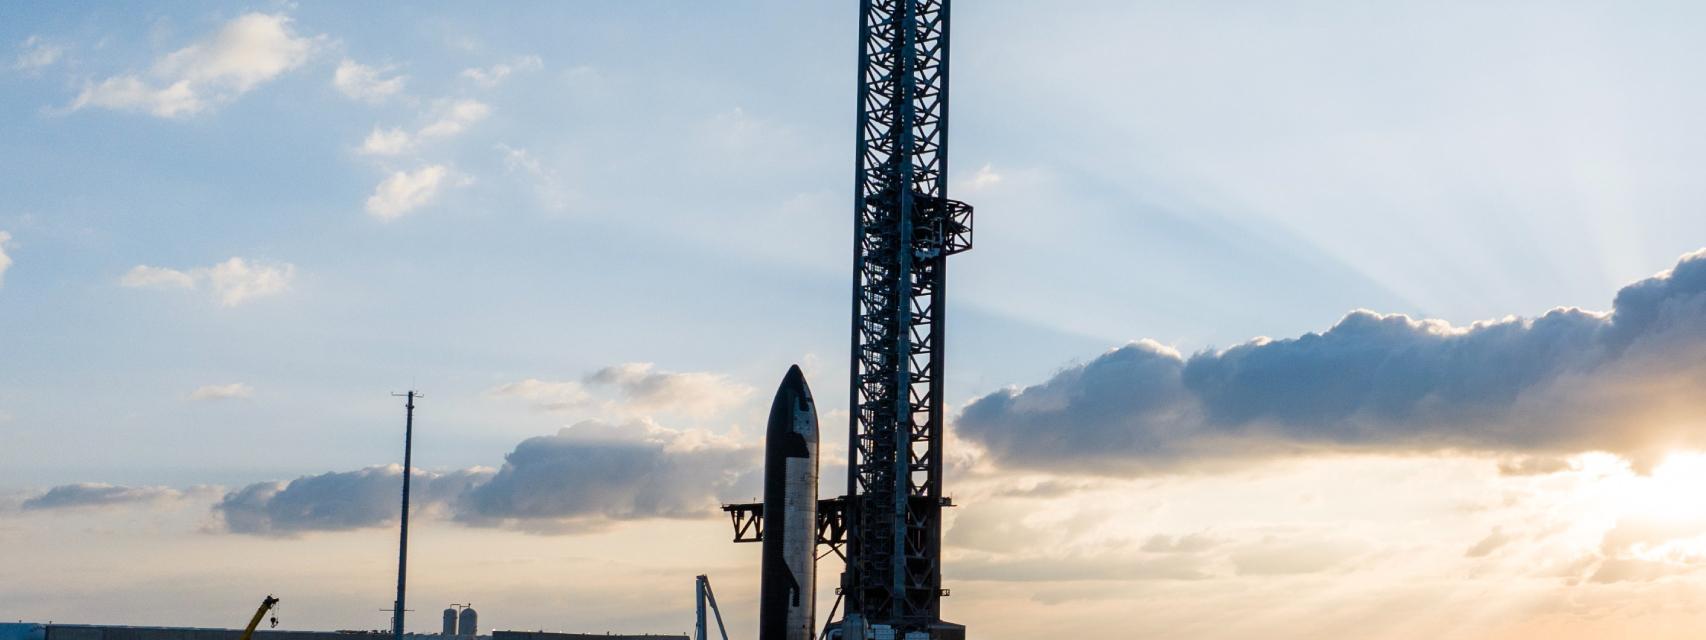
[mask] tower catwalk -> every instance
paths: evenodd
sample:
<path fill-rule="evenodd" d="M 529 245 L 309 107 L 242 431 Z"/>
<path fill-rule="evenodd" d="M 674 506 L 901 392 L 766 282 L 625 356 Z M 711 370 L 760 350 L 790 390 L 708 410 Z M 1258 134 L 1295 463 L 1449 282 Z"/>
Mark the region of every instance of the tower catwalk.
<path fill-rule="evenodd" d="M 946 198 L 950 0 L 862 0 L 860 24 L 851 375 L 846 564 L 841 585 L 846 604 L 845 637 L 860 637 L 864 625 L 887 625 L 901 634 L 946 632 L 940 620 L 940 556 L 943 450 L 942 384 L 947 256 L 970 249 L 972 207 Z"/>

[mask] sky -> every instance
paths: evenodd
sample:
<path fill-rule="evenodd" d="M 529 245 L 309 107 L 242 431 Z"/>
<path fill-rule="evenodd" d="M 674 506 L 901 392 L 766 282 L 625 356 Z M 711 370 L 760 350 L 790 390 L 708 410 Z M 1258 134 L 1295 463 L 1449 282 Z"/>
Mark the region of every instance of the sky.
<path fill-rule="evenodd" d="M 829 478 L 844 464 L 857 6 L 853 3 L 562 2 L 497 5 L 266 2 L 0 6 L 0 620 L 236 627 L 268 592 L 282 598 L 282 629 L 383 629 L 393 595 L 403 390 L 418 389 L 410 577 L 411 629 L 434 631 L 442 604 L 473 602 L 485 628 L 677 633 L 691 629 L 693 575 L 709 574 L 733 632 L 755 628 L 758 548 L 734 543 L 719 504 L 758 496 L 763 422 L 772 388 L 798 362 L 817 394 Z M 949 194 L 977 207 L 976 249 L 953 258 L 947 327 L 948 479 L 944 614 L 981 638 L 1688 638 L 1706 626 L 1706 299 L 1705 87 L 1696 81 L 1706 9 L 1692 3 L 1193 3 L 987 0 L 954 11 Z"/>

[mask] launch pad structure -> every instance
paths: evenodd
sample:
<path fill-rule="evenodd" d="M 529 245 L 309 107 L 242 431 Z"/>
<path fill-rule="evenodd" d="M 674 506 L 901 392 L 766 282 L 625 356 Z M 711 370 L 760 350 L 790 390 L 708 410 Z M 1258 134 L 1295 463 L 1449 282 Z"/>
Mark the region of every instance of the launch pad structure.
<path fill-rule="evenodd" d="M 827 544 L 846 559 L 838 590 L 844 602 L 844 617 L 828 626 L 829 637 L 856 640 L 885 637 L 901 640 L 959 640 L 965 628 L 941 621 L 941 514 L 950 503 L 943 491 L 943 391 L 946 258 L 972 247 L 972 206 L 947 198 L 947 170 L 950 0 L 861 0 L 856 141 L 855 239 L 853 259 L 849 454 L 846 496 L 818 502 L 816 544 Z M 727 505 L 739 543 L 763 540 L 763 503 Z"/>

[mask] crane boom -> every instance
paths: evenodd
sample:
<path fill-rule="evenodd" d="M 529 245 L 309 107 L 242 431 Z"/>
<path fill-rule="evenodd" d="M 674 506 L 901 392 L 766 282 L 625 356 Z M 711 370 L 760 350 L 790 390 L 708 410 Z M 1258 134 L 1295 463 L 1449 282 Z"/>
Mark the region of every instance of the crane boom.
<path fill-rule="evenodd" d="M 259 624 L 269 611 L 273 609 L 279 602 L 277 598 L 269 594 L 264 599 L 245 628 L 239 640 L 251 640 L 252 637 Z"/>

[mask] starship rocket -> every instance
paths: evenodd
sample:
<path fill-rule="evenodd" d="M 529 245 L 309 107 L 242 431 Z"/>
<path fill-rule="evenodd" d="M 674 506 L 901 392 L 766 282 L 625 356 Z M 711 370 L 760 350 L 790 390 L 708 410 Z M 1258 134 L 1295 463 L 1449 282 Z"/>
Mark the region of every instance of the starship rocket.
<path fill-rule="evenodd" d="M 773 399 L 766 430 L 759 633 L 759 640 L 811 640 L 815 639 L 815 573 L 817 525 L 818 433 L 815 404 L 802 372 L 796 364 L 787 373 Z"/>

